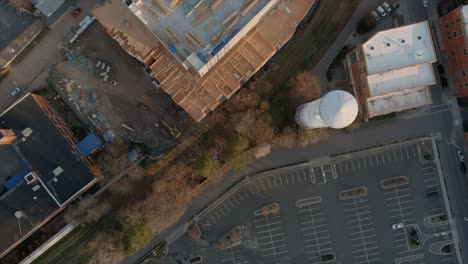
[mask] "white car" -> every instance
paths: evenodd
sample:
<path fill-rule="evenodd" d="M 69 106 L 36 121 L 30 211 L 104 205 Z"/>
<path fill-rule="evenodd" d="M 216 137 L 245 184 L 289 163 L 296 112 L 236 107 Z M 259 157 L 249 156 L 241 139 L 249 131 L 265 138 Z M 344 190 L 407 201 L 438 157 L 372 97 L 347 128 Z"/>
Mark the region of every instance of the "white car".
<path fill-rule="evenodd" d="M 463 152 L 461 150 L 457 150 L 457 154 L 460 162 L 464 162 L 465 158 Z"/>
<path fill-rule="evenodd" d="M 371 14 L 374 18 L 376 22 L 377 21 L 381 18 L 380 17 L 376 11 L 374 9 L 372 12 L 371 10 Z"/>
<path fill-rule="evenodd" d="M 378 6 L 376 9 L 379 14 L 383 17 L 386 16 L 386 12 L 384 8 L 382 6 Z"/>
<path fill-rule="evenodd" d="M 426 0 L 422 0 L 423 6 L 426 7 L 428 6 L 428 1 Z"/>
<path fill-rule="evenodd" d="M 402 223 L 396 223 L 398 224 L 393 224 L 392 227 L 393 230 L 400 229 L 404 227 L 404 224 Z"/>
<path fill-rule="evenodd" d="M 392 8 L 391 7 L 387 2 L 383 2 L 381 5 L 387 12 L 391 12 Z"/>
<path fill-rule="evenodd" d="M 12 93 L 10 93 L 12 97 L 17 97 L 21 92 L 22 91 L 21 88 L 17 87 L 16 87 L 10 92 Z"/>

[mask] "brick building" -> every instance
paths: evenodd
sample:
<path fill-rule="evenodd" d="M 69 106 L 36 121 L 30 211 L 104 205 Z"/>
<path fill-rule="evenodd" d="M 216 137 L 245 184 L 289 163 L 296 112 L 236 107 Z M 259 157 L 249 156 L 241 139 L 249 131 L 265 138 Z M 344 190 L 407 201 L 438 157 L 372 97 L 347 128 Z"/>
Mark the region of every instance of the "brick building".
<path fill-rule="evenodd" d="M 431 104 L 432 100 L 429 87 L 436 83 L 432 63 L 437 60 L 428 22 L 424 21 L 419 23 L 391 29 L 379 32 L 365 42 L 359 45 L 346 56 L 347 63 L 353 89 L 360 106 L 360 116 L 365 119 Z"/>
<path fill-rule="evenodd" d="M 90 159 L 81 154 L 77 146 L 77 141 L 70 130 L 46 99 L 41 96 L 33 94 L 27 94 L 4 112 L 0 114 L 0 225 L 2 229 L 2 236 L 0 236 L 0 258 L 6 254 L 65 208 L 70 202 L 90 188 L 96 183 L 99 172 Z"/>
<path fill-rule="evenodd" d="M 467 35 L 468 19 L 468 5 L 461 6 L 453 10 L 440 18 L 440 24 L 439 25 L 443 42 L 445 53 L 448 57 L 447 62 L 449 66 L 450 77 L 457 92 L 457 96 L 462 97 L 468 96 L 468 39 Z"/>

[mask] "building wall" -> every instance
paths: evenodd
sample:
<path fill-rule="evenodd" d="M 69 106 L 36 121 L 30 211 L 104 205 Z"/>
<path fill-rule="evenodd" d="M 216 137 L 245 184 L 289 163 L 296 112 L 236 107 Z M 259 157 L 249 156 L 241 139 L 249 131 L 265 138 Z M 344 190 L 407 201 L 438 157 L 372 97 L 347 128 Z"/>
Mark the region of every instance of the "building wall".
<path fill-rule="evenodd" d="M 445 15 L 440 18 L 440 29 L 446 55 L 448 56 L 448 61 L 450 76 L 457 91 L 457 96 L 461 97 L 468 96 L 468 44 L 467 33 L 465 29 L 466 24 L 463 21 L 462 10 L 463 6 L 456 9 Z"/>
<path fill-rule="evenodd" d="M 355 49 L 348 53 L 346 58 L 347 60 L 348 69 L 353 89 L 354 95 L 357 98 L 359 106 L 359 116 L 362 118 L 368 118 L 367 100 L 370 96 L 369 87 L 367 81 L 367 70 L 363 50 L 362 45 L 358 45 Z"/>

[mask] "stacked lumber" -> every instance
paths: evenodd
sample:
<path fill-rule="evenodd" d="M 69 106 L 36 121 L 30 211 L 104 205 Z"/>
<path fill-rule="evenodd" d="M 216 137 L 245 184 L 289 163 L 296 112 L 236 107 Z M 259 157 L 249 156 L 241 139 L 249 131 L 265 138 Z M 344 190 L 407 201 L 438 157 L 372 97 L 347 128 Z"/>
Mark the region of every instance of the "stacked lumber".
<path fill-rule="evenodd" d="M 214 12 L 220 8 L 224 2 L 226 0 L 215 0 L 213 4 L 212 3 L 211 8 L 212 12 Z"/>
<path fill-rule="evenodd" d="M 225 25 L 229 23 L 239 12 L 237 10 L 235 11 L 225 19 L 222 23 L 222 25 Z"/>
<path fill-rule="evenodd" d="M 170 8 L 174 9 L 173 8 L 179 5 L 184 1 L 182 0 L 173 0 L 170 2 L 170 6 L 169 4 Z"/>
<path fill-rule="evenodd" d="M 170 28 L 166 28 L 168 29 L 165 29 L 166 34 L 172 38 L 176 43 L 181 43 L 182 41 L 178 35 L 177 32 L 176 32 L 172 29 Z"/>
<path fill-rule="evenodd" d="M 169 7 L 168 9 L 160 0 L 153 0 L 153 3 L 156 4 L 159 8 L 165 15 L 169 15 L 170 13 Z"/>
<path fill-rule="evenodd" d="M 212 37 L 211 42 L 214 44 L 216 44 L 219 40 L 221 37 L 223 33 L 224 32 L 219 32 L 217 33 Z"/>
<path fill-rule="evenodd" d="M 203 43 L 198 42 L 196 38 L 194 38 L 192 34 L 186 32 L 185 35 L 188 41 L 189 42 L 195 46 L 196 46 L 201 49 L 203 48 Z"/>
<path fill-rule="evenodd" d="M 193 20 L 191 24 L 195 27 L 196 26 L 197 26 L 210 17 L 212 14 L 211 12 L 207 12 L 205 13 L 200 15 L 196 15 L 198 16 Z"/>
<path fill-rule="evenodd" d="M 149 6 L 145 6 L 147 5 L 143 6 L 152 14 L 156 17 L 157 17 L 161 16 L 154 10 Z"/>
<path fill-rule="evenodd" d="M 227 35 L 231 30 L 239 21 L 239 17 L 235 17 L 237 18 L 229 24 L 229 26 L 223 31 L 221 35 Z"/>
<path fill-rule="evenodd" d="M 243 15 L 241 16 L 245 16 L 246 15 L 258 4 L 259 0 L 254 0 L 252 1 L 251 1 L 249 5 L 243 10 L 241 14 Z"/>
<path fill-rule="evenodd" d="M 206 31 L 210 31 L 218 22 L 215 20 L 214 20 L 208 24 L 205 26 L 204 25 L 204 30 Z"/>

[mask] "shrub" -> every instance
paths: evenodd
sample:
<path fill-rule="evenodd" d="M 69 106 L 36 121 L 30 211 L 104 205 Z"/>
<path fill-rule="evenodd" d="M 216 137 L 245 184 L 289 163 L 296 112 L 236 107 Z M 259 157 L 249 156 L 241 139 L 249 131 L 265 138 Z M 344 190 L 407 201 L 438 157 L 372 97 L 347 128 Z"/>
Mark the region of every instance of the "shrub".
<path fill-rule="evenodd" d="M 206 178 L 212 175 L 216 170 L 218 166 L 218 165 L 217 161 L 211 158 L 205 157 L 202 158 L 196 161 L 195 168 L 195 172 L 200 175 Z"/>
<path fill-rule="evenodd" d="M 142 248 L 151 240 L 152 236 L 150 229 L 146 227 L 143 223 L 139 223 L 134 225 L 129 225 L 124 232 L 123 243 L 124 241 L 124 251 L 126 255 L 131 255 L 135 254 L 138 250 Z"/>
<path fill-rule="evenodd" d="M 249 143 L 248 139 L 238 134 L 231 137 L 227 143 L 223 154 L 223 158 L 225 162 L 235 170 L 241 170 L 245 167 L 246 161 L 247 163 L 248 154 L 247 150 L 249 146 Z"/>

